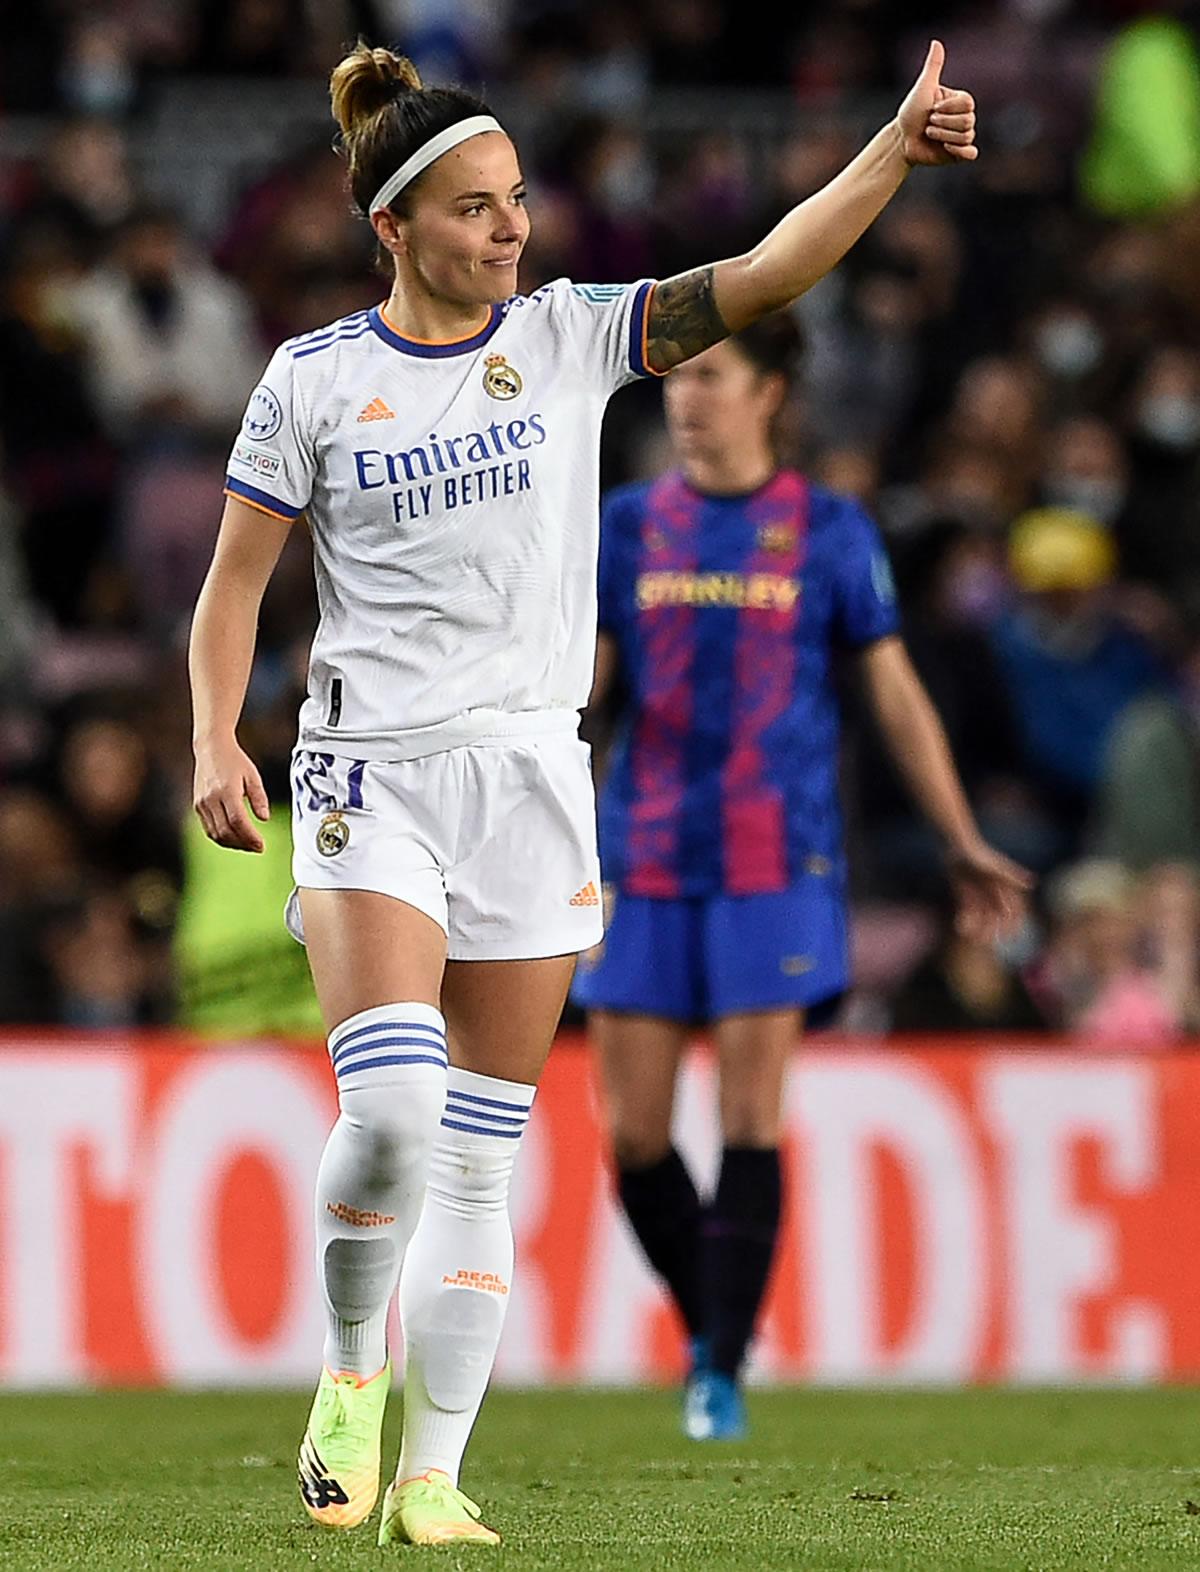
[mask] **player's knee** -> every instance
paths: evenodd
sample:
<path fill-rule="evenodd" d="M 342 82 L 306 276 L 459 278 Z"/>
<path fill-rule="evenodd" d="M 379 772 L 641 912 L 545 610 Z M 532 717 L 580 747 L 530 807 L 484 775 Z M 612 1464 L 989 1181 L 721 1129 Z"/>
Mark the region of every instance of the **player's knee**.
<path fill-rule="evenodd" d="M 427 1163 L 437 1140 L 444 1104 L 444 1090 L 439 1080 L 344 1091 L 340 1099 L 342 1114 L 352 1128 L 369 1183 L 385 1185 L 396 1181 L 416 1163 Z"/>
<path fill-rule="evenodd" d="M 628 1127 L 616 1126 L 611 1134 L 614 1159 L 618 1168 L 626 1171 L 647 1168 L 655 1165 L 667 1156 L 671 1145 L 669 1129 L 634 1125 Z"/>
<path fill-rule="evenodd" d="M 727 1146 L 769 1148 L 779 1144 L 782 1111 L 773 1103 L 764 1104 L 748 1100 L 734 1102 L 722 1108 L 721 1119 L 723 1144 Z"/>

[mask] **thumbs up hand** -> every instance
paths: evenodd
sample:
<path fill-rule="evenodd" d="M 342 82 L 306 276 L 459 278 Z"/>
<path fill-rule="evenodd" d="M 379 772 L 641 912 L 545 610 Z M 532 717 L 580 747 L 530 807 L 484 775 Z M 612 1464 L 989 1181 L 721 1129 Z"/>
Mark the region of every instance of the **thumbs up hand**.
<path fill-rule="evenodd" d="M 963 90 L 948 88 L 941 83 L 941 73 L 945 60 L 945 49 L 940 41 L 933 40 L 920 74 L 898 111 L 896 122 L 901 133 L 904 156 L 910 165 L 943 165 L 976 160 L 978 154 L 975 139 L 975 103 L 971 95 Z"/>

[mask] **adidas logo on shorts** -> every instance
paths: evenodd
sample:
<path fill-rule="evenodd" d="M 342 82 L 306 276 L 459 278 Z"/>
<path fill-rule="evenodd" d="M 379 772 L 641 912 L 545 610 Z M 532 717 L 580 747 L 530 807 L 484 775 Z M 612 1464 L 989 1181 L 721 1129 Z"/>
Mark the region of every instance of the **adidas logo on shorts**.
<path fill-rule="evenodd" d="M 598 906 L 600 902 L 598 893 L 594 882 L 590 881 L 570 899 L 569 904 L 574 907 Z"/>

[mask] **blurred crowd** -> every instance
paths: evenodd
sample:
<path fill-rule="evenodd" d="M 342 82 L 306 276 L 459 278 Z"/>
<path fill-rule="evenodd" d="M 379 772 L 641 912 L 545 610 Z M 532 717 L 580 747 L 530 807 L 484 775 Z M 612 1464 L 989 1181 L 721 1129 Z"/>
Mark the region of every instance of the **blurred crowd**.
<path fill-rule="evenodd" d="M 857 989 L 839 1019 L 863 1031 L 1051 1029 L 1109 1043 L 1158 1045 L 1200 1030 L 1200 8 L 1059 0 L 837 0 L 791 6 L 788 31 L 727 0 L 383 0 L 318 6 L 298 0 L 60 0 L 6 14 L 0 70 L 0 1021 L 110 1027 L 196 1018 L 197 996 L 185 943 L 191 909 L 220 912 L 219 873 L 189 818 L 190 758 L 185 649 L 189 614 L 212 549 L 225 456 L 247 395 L 274 343 L 379 299 L 368 228 L 351 213 L 321 105 L 322 76 L 357 32 L 401 46 L 432 79 L 457 78 L 517 107 L 534 224 L 522 287 L 560 275 L 607 281 L 664 275 L 745 248 L 839 169 L 899 95 L 934 29 L 980 105 L 982 158 L 970 170 L 915 178 L 846 263 L 796 307 L 808 344 L 806 383 L 787 419 L 788 458 L 869 506 L 887 533 L 914 658 L 938 704 L 985 833 L 1040 876 L 1035 910 L 1023 933 L 995 947 L 956 936 L 937 849 L 913 813 L 847 678 L 846 793 L 854 872 Z M 195 78 L 312 83 L 311 135 L 283 139 L 265 168 L 248 169 L 217 224 L 199 227 L 183 191 L 168 205 L 134 151 L 148 116 Z M 282 819 L 314 607 L 305 534 L 297 528 L 267 595 L 242 735 Z M 612 404 L 602 460 L 606 484 L 650 473 L 666 461 L 657 387 L 636 386 Z M 721 103 L 768 106 L 750 133 Z M 240 984 L 226 974 L 227 1023 L 236 1025 Z"/>

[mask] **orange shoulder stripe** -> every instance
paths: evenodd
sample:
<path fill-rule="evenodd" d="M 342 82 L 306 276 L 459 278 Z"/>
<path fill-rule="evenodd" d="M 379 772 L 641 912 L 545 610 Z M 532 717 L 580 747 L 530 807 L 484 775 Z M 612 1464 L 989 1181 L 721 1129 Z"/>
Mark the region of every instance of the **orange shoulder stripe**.
<path fill-rule="evenodd" d="M 290 524 L 296 522 L 295 518 L 284 515 L 244 496 L 225 486 L 224 495 L 244 505 L 278 520 Z"/>

